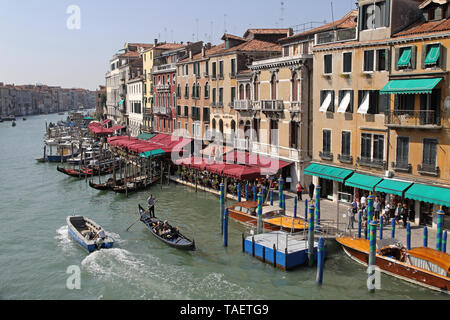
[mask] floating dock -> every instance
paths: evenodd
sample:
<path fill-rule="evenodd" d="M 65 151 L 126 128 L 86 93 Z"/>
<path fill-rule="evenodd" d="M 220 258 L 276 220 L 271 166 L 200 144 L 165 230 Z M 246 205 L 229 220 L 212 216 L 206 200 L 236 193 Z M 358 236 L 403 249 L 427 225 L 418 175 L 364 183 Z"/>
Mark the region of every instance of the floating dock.
<path fill-rule="evenodd" d="M 260 260 L 264 262 L 275 266 L 284 270 L 290 270 L 305 264 L 308 263 L 308 241 L 301 235 L 290 234 L 282 231 L 273 231 L 275 232 L 264 233 L 243 238 L 243 251 L 248 253 Z M 318 242 L 314 241 L 314 259 L 316 262 L 317 254 Z M 326 245 L 325 247 L 325 258 L 326 256 Z"/>

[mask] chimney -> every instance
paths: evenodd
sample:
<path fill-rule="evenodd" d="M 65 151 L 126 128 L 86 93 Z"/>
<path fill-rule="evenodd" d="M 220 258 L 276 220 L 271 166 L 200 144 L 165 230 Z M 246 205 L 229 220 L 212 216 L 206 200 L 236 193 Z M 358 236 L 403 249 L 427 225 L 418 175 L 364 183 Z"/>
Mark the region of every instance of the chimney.
<path fill-rule="evenodd" d="M 210 42 L 209 41 L 206 45 L 206 49 L 211 49 L 212 46 Z"/>
<path fill-rule="evenodd" d="M 189 50 L 189 59 L 192 59 L 192 50 Z"/>
<path fill-rule="evenodd" d="M 157 46 L 158 42 L 158 39 L 154 39 L 154 46 Z"/>
<path fill-rule="evenodd" d="M 202 52 L 201 50 L 202 57 L 205 57 L 205 46 L 202 46 Z"/>

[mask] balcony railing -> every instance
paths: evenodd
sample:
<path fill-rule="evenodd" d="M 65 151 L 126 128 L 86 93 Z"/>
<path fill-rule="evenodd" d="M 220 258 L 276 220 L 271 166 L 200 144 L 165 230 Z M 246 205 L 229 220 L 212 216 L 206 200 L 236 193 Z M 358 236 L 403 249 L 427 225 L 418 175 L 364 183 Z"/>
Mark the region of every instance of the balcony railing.
<path fill-rule="evenodd" d="M 347 155 L 339 154 L 338 156 L 338 160 L 343 163 L 353 164 L 353 157 L 351 155 Z"/>
<path fill-rule="evenodd" d="M 365 157 L 358 157 L 357 160 L 357 164 L 361 166 L 364 166 L 374 168 L 383 169 L 387 170 L 386 161 L 384 161 L 380 159 L 373 159 Z"/>
<path fill-rule="evenodd" d="M 398 161 L 396 162 L 392 162 L 391 165 L 393 170 L 396 171 L 411 173 L 412 168 L 411 164 L 410 164 L 406 161 Z"/>
<path fill-rule="evenodd" d="M 390 127 L 409 128 L 436 128 L 441 126 L 441 119 L 439 110 L 423 110 L 419 111 L 409 110 L 396 110 L 392 111 L 385 111 L 385 122 L 386 126 Z"/>
<path fill-rule="evenodd" d="M 261 110 L 263 111 L 267 111 L 278 112 L 283 111 L 284 105 L 283 101 L 281 100 L 262 100 L 261 103 Z"/>
<path fill-rule="evenodd" d="M 209 77 L 209 73 L 205 72 L 204 71 L 203 75 L 206 79 L 207 78 Z"/>
<path fill-rule="evenodd" d="M 350 29 L 346 29 L 334 30 L 316 34 L 315 37 L 315 45 L 321 45 L 323 44 L 344 41 L 354 40 L 358 37 L 357 36 L 356 28 L 348 28 Z"/>
<path fill-rule="evenodd" d="M 423 174 L 437 176 L 440 174 L 440 169 L 438 166 L 429 164 L 419 164 L 417 169 L 420 174 Z"/>
<path fill-rule="evenodd" d="M 332 161 L 333 159 L 333 153 L 325 151 L 324 152 L 320 151 L 319 153 L 319 157 L 323 160 Z"/>
<path fill-rule="evenodd" d="M 234 109 L 238 111 L 245 111 L 252 110 L 253 106 L 253 104 L 251 100 L 235 100 L 234 103 Z"/>
<path fill-rule="evenodd" d="M 299 101 L 291 101 L 289 108 L 289 112 L 294 113 L 299 113 L 303 112 L 303 103 Z"/>
<path fill-rule="evenodd" d="M 153 72 L 166 71 L 168 71 L 170 69 L 176 69 L 176 64 L 174 63 L 170 63 L 172 64 L 166 64 L 158 66 L 154 66 L 153 68 Z"/>
<path fill-rule="evenodd" d="M 170 85 L 168 84 L 158 84 L 154 87 L 156 87 L 156 90 L 168 90 L 170 89 Z"/>

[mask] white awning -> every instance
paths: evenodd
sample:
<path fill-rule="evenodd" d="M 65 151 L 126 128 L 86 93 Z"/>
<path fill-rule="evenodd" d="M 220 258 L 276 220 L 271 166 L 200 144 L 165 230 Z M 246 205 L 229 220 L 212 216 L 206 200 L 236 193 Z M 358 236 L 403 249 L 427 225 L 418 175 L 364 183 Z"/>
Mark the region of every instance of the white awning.
<path fill-rule="evenodd" d="M 344 97 L 341 102 L 337 111 L 339 113 L 345 113 L 349 105 L 351 96 L 350 92 L 346 92 Z"/>
<path fill-rule="evenodd" d="M 369 92 L 366 92 L 362 100 L 362 102 L 358 109 L 357 113 L 362 114 L 367 114 L 369 107 Z"/>
<path fill-rule="evenodd" d="M 331 103 L 332 96 L 331 92 L 329 92 L 324 100 L 322 105 L 321 106 L 319 110 L 321 112 L 327 112 L 328 109 Z"/>

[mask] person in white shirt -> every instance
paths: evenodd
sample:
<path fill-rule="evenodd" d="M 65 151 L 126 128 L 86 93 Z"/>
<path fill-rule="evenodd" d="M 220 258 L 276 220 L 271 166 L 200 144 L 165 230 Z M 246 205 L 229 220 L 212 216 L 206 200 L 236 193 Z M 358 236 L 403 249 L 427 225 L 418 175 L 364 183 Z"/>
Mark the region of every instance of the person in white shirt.
<path fill-rule="evenodd" d="M 365 195 L 363 195 L 360 200 L 361 205 L 361 209 L 362 208 L 364 209 L 366 207 L 367 197 L 366 199 Z"/>
<path fill-rule="evenodd" d="M 98 231 L 94 239 L 99 238 L 103 240 L 106 238 L 106 235 L 104 231 L 101 227 L 99 227 Z"/>

